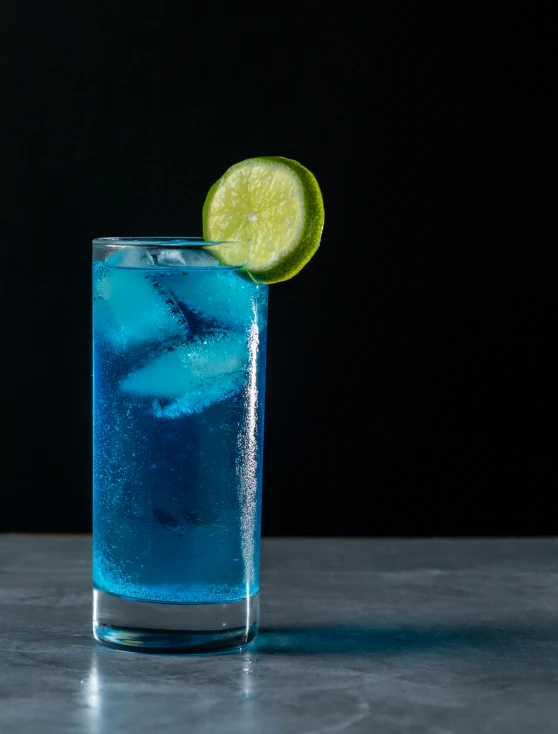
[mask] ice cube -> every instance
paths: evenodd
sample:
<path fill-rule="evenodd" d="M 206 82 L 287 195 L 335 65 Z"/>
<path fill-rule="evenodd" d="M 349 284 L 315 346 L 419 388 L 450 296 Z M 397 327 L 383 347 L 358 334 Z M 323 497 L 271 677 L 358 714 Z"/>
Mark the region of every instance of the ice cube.
<path fill-rule="evenodd" d="M 194 268 L 199 269 L 212 268 L 219 265 L 219 263 L 211 252 L 202 249 L 192 248 L 193 249 L 185 248 L 181 249 L 166 249 L 154 254 L 155 264 L 160 267 L 169 268 Z"/>
<path fill-rule="evenodd" d="M 129 268 L 134 268 L 153 267 L 155 263 L 153 258 L 149 251 L 143 248 L 126 247 L 121 250 L 114 253 L 107 258 L 106 263 L 114 267 Z"/>
<path fill-rule="evenodd" d="M 184 249 L 182 253 L 186 267 L 205 268 L 207 267 L 212 268 L 219 265 L 219 263 L 210 251 L 201 249 Z"/>
<path fill-rule="evenodd" d="M 181 250 L 177 249 L 167 249 L 159 252 L 156 256 L 156 262 L 157 266 L 172 267 L 187 267 Z"/>
<path fill-rule="evenodd" d="M 95 325 L 103 339 L 109 342 L 114 350 L 121 351 L 136 345 L 154 340 L 158 341 L 185 337 L 188 332 L 188 325 L 184 315 L 170 294 L 165 291 L 156 279 L 153 259 L 147 251 L 140 248 L 129 248 L 111 255 L 99 268 L 94 283 L 94 317 Z"/>
<path fill-rule="evenodd" d="M 191 415 L 200 412 L 211 405 L 226 399 L 238 393 L 242 388 L 245 381 L 241 372 L 222 375 L 217 379 L 206 380 L 198 387 L 193 389 L 188 393 L 168 404 L 163 405 L 160 401 L 155 400 L 153 406 L 153 412 L 156 417 L 161 418 L 173 419 L 186 415 Z"/>
<path fill-rule="evenodd" d="M 253 283 L 246 280 L 233 270 L 223 270 L 219 272 L 205 272 L 186 274 L 177 274 L 168 279 L 168 288 L 174 293 L 176 300 L 184 304 L 187 308 L 196 312 L 203 316 L 214 319 L 224 326 L 233 326 L 244 331 L 253 317 L 256 296 L 259 288 Z"/>
<path fill-rule="evenodd" d="M 229 333 L 195 341 L 163 354 L 144 367 L 129 374 L 121 384 L 121 389 L 132 394 L 155 398 L 154 412 L 161 417 L 175 417 L 196 412 L 237 392 L 242 388 L 249 357 L 245 338 L 242 334 Z M 162 407 L 160 400 L 173 401 Z"/>

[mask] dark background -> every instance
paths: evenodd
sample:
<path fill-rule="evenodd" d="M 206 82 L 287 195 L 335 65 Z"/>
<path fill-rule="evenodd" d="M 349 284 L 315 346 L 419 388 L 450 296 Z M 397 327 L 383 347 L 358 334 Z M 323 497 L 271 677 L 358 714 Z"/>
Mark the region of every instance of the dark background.
<path fill-rule="evenodd" d="M 2 231 L 5 264 L 0 268 L 2 308 L 2 530 L 78 532 L 90 530 L 90 241 L 96 235 L 201 235 L 201 208 L 208 188 L 232 163 L 257 155 L 282 155 L 297 159 L 313 171 L 321 185 L 327 212 L 321 248 L 307 268 L 291 281 L 271 288 L 264 486 L 264 533 L 276 535 L 491 535 L 556 534 L 555 403 L 551 400 L 557 373 L 550 360 L 556 333 L 555 29 L 548 18 L 533 19 L 510 9 L 476 16 L 465 6 L 451 12 L 441 3 L 426 12 L 409 3 L 371 4 L 363 18 L 348 4 L 277 4 L 253 7 L 201 2 L 133 4 L 69 1 L 39 6 L 12 3 L 2 9 Z"/>

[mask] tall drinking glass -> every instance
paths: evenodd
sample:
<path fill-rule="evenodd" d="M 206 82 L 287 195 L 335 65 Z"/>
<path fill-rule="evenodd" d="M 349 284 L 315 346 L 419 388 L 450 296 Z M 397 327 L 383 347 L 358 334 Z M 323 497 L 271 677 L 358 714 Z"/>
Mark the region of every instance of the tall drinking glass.
<path fill-rule="evenodd" d="M 221 265 L 217 256 L 227 244 L 175 238 L 104 238 L 93 240 L 93 630 L 97 641 L 125 649 L 176 652 L 206 652 L 239 648 L 251 642 L 257 634 L 259 614 L 259 567 L 267 306 L 268 286 L 252 283 L 238 268 Z"/>

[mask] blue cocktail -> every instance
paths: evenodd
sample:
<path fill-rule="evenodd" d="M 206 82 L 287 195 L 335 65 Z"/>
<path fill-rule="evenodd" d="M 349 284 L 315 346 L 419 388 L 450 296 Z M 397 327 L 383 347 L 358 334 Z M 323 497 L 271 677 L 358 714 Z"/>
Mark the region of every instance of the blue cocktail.
<path fill-rule="evenodd" d="M 249 643 L 257 633 L 266 331 L 268 286 L 252 282 L 236 265 L 220 265 L 224 245 L 215 248 L 202 241 L 161 238 L 141 239 L 95 239 L 93 251 L 94 413 L 93 577 L 95 598 L 94 631 L 98 641 L 129 648 L 195 651 L 233 648 Z"/>

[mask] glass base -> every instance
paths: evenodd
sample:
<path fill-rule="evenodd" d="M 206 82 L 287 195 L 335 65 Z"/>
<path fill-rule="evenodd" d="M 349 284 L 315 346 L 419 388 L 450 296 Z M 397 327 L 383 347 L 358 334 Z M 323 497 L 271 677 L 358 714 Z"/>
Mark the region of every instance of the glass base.
<path fill-rule="evenodd" d="M 97 641 L 108 646 L 136 652 L 171 653 L 188 653 L 197 654 L 241 650 L 252 642 L 257 635 L 259 618 L 259 596 L 255 595 L 242 601 L 220 604 L 175 604 L 134 601 L 113 596 L 94 588 L 93 595 L 93 633 Z"/>

